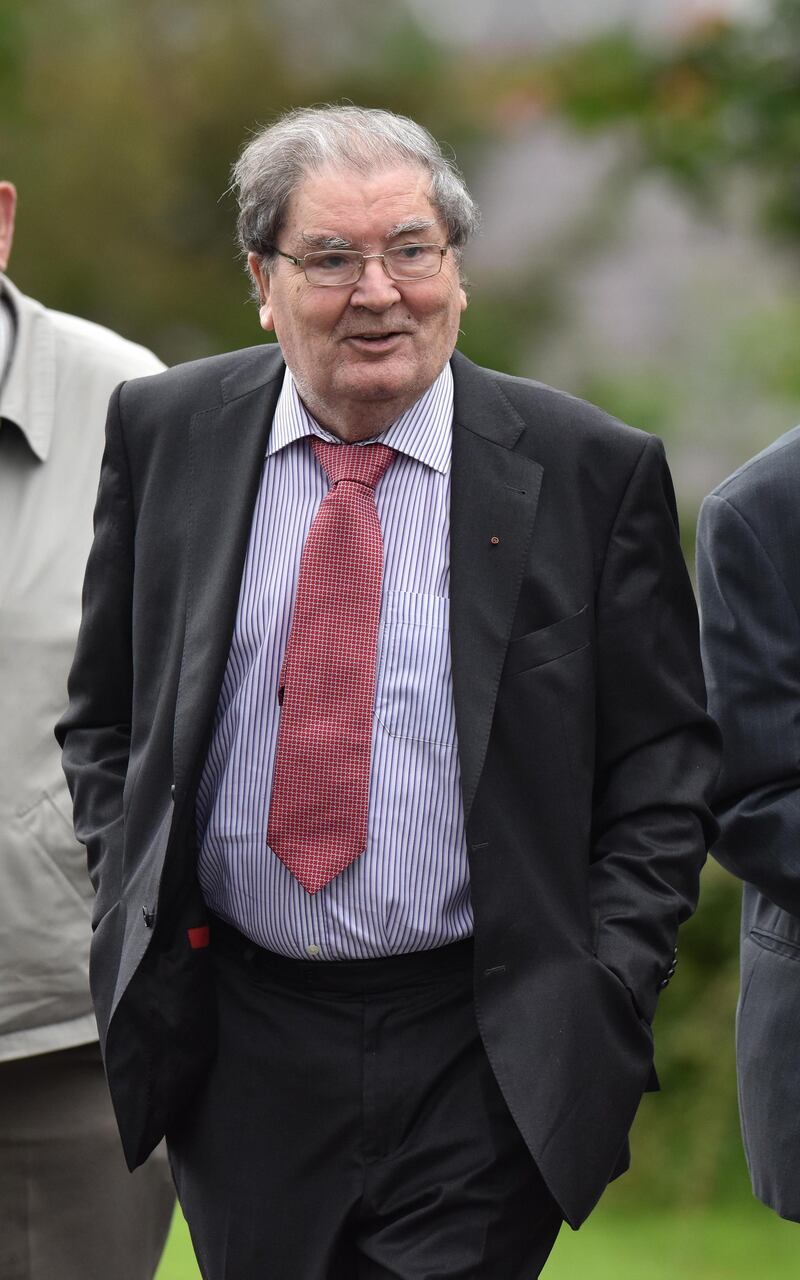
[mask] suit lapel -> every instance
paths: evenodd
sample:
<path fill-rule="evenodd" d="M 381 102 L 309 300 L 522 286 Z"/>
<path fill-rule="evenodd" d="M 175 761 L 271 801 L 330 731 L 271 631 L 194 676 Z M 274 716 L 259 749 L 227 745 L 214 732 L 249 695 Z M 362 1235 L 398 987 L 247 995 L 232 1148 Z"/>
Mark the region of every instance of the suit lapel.
<path fill-rule="evenodd" d="M 189 442 L 189 489 L 186 622 L 176 709 L 174 743 L 174 779 L 179 791 L 195 781 L 193 771 L 210 733 L 233 631 L 244 563 L 270 428 L 285 369 L 278 349 L 266 347 L 257 361 L 222 382 L 222 405 L 195 414 L 191 420 Z"/>
<path fill-rule="evenodd" d="M 455 389 L 451 505 L 451 646 L 454 695 L 465 816 L 468 820 L 486 752 L 500 677 L 531 541 L 543 472 L 541 465 L 513 450 L 526 426 L 491 375 L 456 353 L 453 359 Z"/>

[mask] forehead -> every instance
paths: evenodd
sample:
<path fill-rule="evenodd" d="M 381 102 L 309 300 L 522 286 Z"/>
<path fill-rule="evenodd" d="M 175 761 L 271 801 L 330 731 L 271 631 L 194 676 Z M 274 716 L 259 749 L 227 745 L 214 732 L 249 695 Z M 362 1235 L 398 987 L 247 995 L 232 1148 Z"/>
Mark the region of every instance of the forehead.
<path fill-rule="evenodd" d="M 419 166 L 406 165 L 365 175 L 350 169 L 329 168 L 307 175 L 294 192 L 287 208 L 286 225 L 288 233 L 294 237 L 329 235 L 338 235 L 354 242 L 382 240 L 391 235 L 394 229 L 408 222 L 441 224 L 428 196 L 431 175 Z"/>

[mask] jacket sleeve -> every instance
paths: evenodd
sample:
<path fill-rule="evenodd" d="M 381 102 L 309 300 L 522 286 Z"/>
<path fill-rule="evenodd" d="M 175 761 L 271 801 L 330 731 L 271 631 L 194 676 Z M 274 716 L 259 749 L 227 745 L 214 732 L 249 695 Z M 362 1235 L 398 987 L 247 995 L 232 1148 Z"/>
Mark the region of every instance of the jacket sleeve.
<path fill-rule="evenodd" d="M 120 385 L 110 399 L 106 428 L 106 443 L 94 516 L 94 538 L 84 580 L 82 621 L 68 684 L 69 704 L 55 731 L 63 750 L 62 763 L 73 798 L 75 834 L 87 849 L 89 873 L 97 895 L 94 917 L 95 925 L 118 898 L 122 867 L 123 823 L 123 793 L 129 764 L 132 694 L 132 656 L 133 516 L 129 476 L 120 421 Z"/>
<path fill-rule="evenodd" d="M 700 871 L 717 828 L 708 806 L 718 767 L 718 732 L 706 712 L 694 597 L 680 546 L 672 485 L 661 442 L 650 436 L 638 457 L 611 529 L 597 591 L 597 751 L 594 820 L 589 886 L 596 954 L 627 986 L 642 1017 L 652 1019 L 659 992 L 674 970 L 677 929 L 696 907 Z"/>
<path fill-rule="evenodd" d="M 721 725 L 724 745 L 723 769 L 717 796 L 717 811 L 723 831 L 714 855 L 732 873 L 755 886 L 777 906 L 800 916 L 800 617 L 783 575 L 741 511 L 723 496 L 711 495 L 702 506 L 698 531 L 697 570 L 702 612 L 702 645 L 711 709 Z M 786 529 L 787 539 L 796 538 L 796 530 Z"/>

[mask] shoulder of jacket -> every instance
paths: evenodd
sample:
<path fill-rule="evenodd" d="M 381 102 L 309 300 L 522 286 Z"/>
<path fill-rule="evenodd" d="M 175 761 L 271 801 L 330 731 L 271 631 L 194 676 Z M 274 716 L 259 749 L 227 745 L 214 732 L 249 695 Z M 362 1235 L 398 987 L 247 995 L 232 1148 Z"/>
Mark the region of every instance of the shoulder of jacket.
<path fill-rule="evenodd" d="M 281 373 L 284 367 L 280 348 L 275 344 L 264 343 L 256 346 L 175 365 L 153 377 L 128 382 L 123 390 L 126 405 L 161 406 L 176 404 L 193 412 L 205 408 L 212 408 L 227 400 L 255 389 Z"/>
<path fill-rule="evenodd" d="M 163 362 L 149 349 L 95 322 L 51 309 L 43 310 L 55 336 L 57 357 L 82 360 L 88 364 L 94 364 L 113 373 L 117 381 L 127 378 L 148 375 L 162 371 L 165 367 Z"/>
<path fill-rule="evenodd" d="M 562 452 L 570 449 L 612 451 L 620 460 L 627 459 L 632 466 L 650 441 L 657 441 L 657 437 L 623 422 L 598 406 L 573 394 L 536 380 L 511 375 L 476 365 L 459 355 L 454 364 L 455 371 L 473 379 L 477 376 L 486 385 L 491 384 L 499 395 L 508 403 L 537 442 L 543 446 L 548 442 Z"/>
<path fill-rule="evenodd" d="M 722 499 L 741 511 L 757 509 L 765 503 L 773 504 L 785 494 L 794 512 L 796 508 L 798 489 L 800 482 L 800 426 L 796 426 L 749 459 L 712 490 L 709 497 Z"/>

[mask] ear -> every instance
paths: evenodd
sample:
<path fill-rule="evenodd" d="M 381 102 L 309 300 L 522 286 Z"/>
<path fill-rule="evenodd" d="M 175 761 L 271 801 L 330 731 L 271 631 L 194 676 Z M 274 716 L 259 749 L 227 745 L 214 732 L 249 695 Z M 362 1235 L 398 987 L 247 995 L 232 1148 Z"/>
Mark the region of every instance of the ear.
<path fill-rule="evenodd" d="M 17 196 L 16 189 L 13 184 L 7 181 L 0 181 L 0 271 L 6 270 L 12 247 Z"/>
<path fill-rule="evenodd" d="M 274 326 L 270 301 L 270 275 L 265 271 L 257 254 L 250 252 L 247 259 L 250 272 L 258 292 L 260 303 L 259 315 L 261 327 L 266 331 L 274 331 Z"/>
<path fill-rule="evenodd" d="M 459 292 L 460 310 L 462 313 L 467 309 L 468 303 L 468 299 L 465 291 L 463 287 L 459 287 Z"/>

